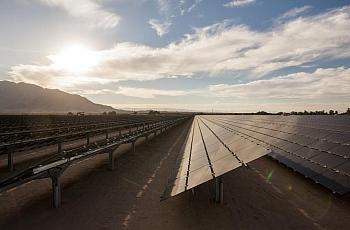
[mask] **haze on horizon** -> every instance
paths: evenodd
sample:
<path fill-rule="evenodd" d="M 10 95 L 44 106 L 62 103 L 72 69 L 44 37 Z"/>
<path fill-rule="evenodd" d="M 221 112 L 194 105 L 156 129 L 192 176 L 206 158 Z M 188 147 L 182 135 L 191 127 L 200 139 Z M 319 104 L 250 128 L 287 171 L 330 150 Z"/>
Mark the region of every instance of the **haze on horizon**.
<path fill-rule="evenodd" d="M 31 83 L 48 88 L 55 88 L 84 96 L 93 101 L 123 109 L 161 109 L 227 112 L 254 112 L 260 110 L 275 112 L 281 111 L 326 110 L 333 109 L 342 112 L 350 106 L 350 1 L 340 0 L 327 1 L 309 0 L 292 1 L 260 0 L 177 0 L 73 0 L 5 0 L 0 3 L 1 34 L 0 39 L 0 80 Z"/>

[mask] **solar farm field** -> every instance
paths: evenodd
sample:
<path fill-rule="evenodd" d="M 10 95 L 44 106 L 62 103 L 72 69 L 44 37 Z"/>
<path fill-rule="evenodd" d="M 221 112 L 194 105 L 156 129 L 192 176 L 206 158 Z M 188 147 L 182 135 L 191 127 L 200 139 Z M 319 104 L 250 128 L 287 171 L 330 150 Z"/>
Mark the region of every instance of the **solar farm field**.
<path fill-rule="evenodd" d="M 60 195 L 61 197 L 59 178 L 62 173 L 72 164 L 98 154 L 108 153 L 110 160 L 110 167 L 112 170 L 114 163 L 114 152 L 120 145 L 124 144 L 131 143 L 134 151 L 136 141 L 140 138 L 148 138 L 151 134 L 155 135 L 160 132 L 183 121 L 187 117 L 182 115 L 152 116 L 147 115 L 105 116 L 2 116 L 0 127 L 1 132 L 0 137 L 1 142 L 0 147 L 0 154 L 3 159 L 7 156 L 7 166 L 9 173 L 4 173 L 0 177 L 0 191 L 5 191 L 36 179 L 48 177 L 52 179 L 54 196 L 54 207 L 60 206 Z M 20 163 L 18 167 L 15 167 L 15 160 L 28 153 L 32 156 Z M 35 153 L 43 149 L 45 154 L 41 156 Z M 50 147 L 54 147 L 53 151 Z"/>
<path fill-rule="evenodd" d="M 173 113 L 161 115 L 76 116 L 72 117 L 62 116 L 2 117 L 0 128 L 1 151 L 0 188 L 0 224 L 8 229 L 36 229 L 38 222 L 45 229 L 79 228 L 90 229 L 292 229 L 347 229 L 350 217 L 350 116 L 289 116 L 267 115 L 194 115 Z"/>

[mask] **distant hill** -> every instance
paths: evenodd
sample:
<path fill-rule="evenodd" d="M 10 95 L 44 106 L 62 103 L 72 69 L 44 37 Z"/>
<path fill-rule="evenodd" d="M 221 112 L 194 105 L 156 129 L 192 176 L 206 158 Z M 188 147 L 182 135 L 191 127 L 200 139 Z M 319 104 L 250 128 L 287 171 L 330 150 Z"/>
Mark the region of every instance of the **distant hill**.
<path fill-rule="evenodd" d="M 82 111 L 86 113 L 100 113 L 106 111 L 127 112 L 123 110 L 117 110 L 110 106 L 96 104 L 84 97 L 74 94 L 70 94 L 57 89 L 49 89 L 40 87 L 36 85 L 24 83 L 16 83 L 8 81 L 0 81 L 0 113 L 62 113 Z"/>

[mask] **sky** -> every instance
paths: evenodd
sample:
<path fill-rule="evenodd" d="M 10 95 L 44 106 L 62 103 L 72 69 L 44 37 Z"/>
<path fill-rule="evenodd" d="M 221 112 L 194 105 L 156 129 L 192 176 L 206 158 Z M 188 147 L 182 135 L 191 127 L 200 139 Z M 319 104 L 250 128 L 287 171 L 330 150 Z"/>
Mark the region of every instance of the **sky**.
<path fill-rule="evenodd" d="M 95 102 L 123 109 L 155 109 L 227 112 L 252 112 L 261 110 L 273 112 L 333 109 L 343 111 L 350 107 L 350 1 L 340 0 L 325 1 L 315 0 L 111 0 L 1 0 L 0 7 L 0 80 L 31 83 L 48 88 L 55 88 L 81 95 Z"/>

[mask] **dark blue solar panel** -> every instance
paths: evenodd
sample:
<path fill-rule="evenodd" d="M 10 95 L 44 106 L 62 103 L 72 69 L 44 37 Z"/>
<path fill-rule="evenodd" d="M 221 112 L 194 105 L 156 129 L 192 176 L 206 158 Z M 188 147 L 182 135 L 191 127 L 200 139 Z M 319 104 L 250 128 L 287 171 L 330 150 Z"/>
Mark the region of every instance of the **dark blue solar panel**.
<path fill-rule="evenodd" d="M 335 133 L 337 134 L 333 134 L 326 137 L 324 138 L 327 140 L 340 143 L 350 143 L 350 133 Z"/>
<path fill-rule="evenodd" d="M 344 156 L 348 158 L 350 158 L 350 145 L 339 145 L 339 146 L 328 150 L 329 152 L 339 155 Z"/>
<path fill-rule="evenodd" d="M 207 148 L 208 157 L 211 159 L 211 165 L 206 159 L 206 155 L 203 153 L 204 149 L 199 136 L 198 126 L 195 132 L 196 136 L 193 151 L 194 157 L 190 160 L 184 160 L 183 163 L 187 165 L 193 163 L 191 172 L 188 178 L 188 188 L 190 188 L 213 178 L 212 171 L 222 174 L 240 166 L 239 162 L 230 152 L 243 160 L 249 161 L 253 160 L 266 153 L 273 158 L 316 182 L 321 184 L 335 192 L 342 194 L 349 191 L 350 183 L 350 116 L 242 116 L 220 115 L 210 115 L 206 116 L 201 116 L 201 120 L 205 120 L 200 125 Z M 224 145 L 216 140 L 210 129 L 226 144 L 230 151 L 227 150 Z M 179 184 L 183 185 L 183 180 L 176 180 L 175 184 Z M 175 186 L 175 190 L 182 191 L 178 187 Z M 236 159 L 231 162 L 227 159 Z M 182 170 L 180 176 L 184 175 Z M 270 152 L 265 151 L 270 148 Z M 228 152 L 224 151 L 225 148 Z"/>
<path fill-rule="evenodd" d="M 323 152 L 321 154 L 311 158 L 309 159 L 311 160 L 329 168 L 333 168 L 346 162 L 348 159 L 335 155 L 329 153 Z"/>
<path fill-rule="evenodd" d="M 325 172 L 319 175 L 315 175 L 312 179 L 335 192 L 340 194 L 344 194 L 349 192 L 350 190 L 350 178 L 347 176 L 335 172 L 331 170 L 326 170 Z"/>

